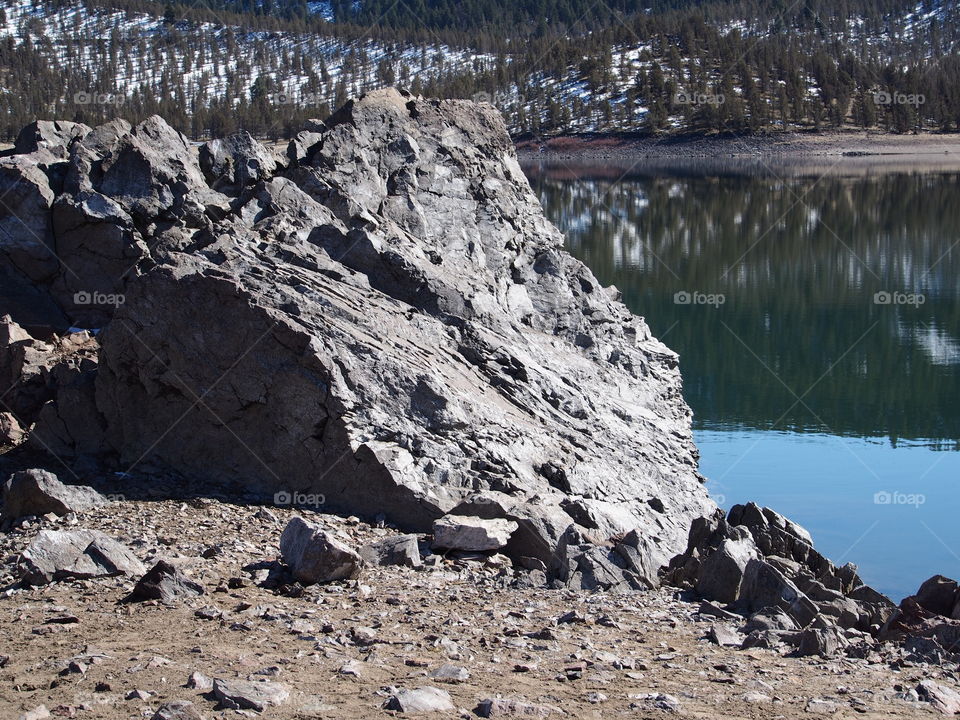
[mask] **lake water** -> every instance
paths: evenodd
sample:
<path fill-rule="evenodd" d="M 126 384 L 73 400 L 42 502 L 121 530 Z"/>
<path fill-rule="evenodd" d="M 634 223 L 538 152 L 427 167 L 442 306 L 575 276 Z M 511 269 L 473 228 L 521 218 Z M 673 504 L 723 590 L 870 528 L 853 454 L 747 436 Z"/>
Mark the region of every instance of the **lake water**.
<path fill-rule="evenodd" d="M 695 434 L 709 490 L 723 507 L 750 500 L 773 507 L 810 529 L 818 549 L 837 563 L 856 562 L 865 580 L 898 601 L 934 573 L 960 577 L 960 244 L 960 169 L 879 168 L 869 163 L 841 160 L 838 166 L 769 165 L 764 161 L 588 166 L 529 164 L 525 169 L 551 220 L 566 233 L 569 250 L 589 265 L 603 283 L 617 285 L 630 309 L 645 318 L 655 334 L 680 354 L 686 397 L 693 410 Z"/>

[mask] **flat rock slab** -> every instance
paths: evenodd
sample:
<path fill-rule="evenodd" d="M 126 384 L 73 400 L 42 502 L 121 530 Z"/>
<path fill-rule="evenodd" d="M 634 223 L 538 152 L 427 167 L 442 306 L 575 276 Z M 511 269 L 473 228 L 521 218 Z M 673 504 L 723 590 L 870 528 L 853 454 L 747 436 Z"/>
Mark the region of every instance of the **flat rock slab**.
<path fill-rule="evenodd" d="M 173 701 L 164 704 L 158 708 L 150 720 L 203 720 L 203 717 L 192 702 L 186 701 Z"/>
<path fill-rule="evenodd" d="M 240 710 L 253 710 L 257 712 L 262 712 L 268 707 L 281 705 L 290 697 L 290 691 L 286 686 L 280 683 L 265 681 L 255 682 L 236 679 L 227 680 L 223 679 L 215 679 L 213 686 L 213 694 L 225 708 Z"/>
<path fill-rule="evenodd" d="M 954 715 L 960 713 L 960 692 L 944 685 L 935 682 L 931 680 L 922 680 L 917 687 L 918 696 L 930 703 L 936 710 L 945 715 Z"/>
<path fill-rule="evenodd" d="M 281 535 L 280 546 L 283 562 L 289 566 L 295 578 L 304 583 L 311 584 L 356 578 L 363 562 L 359 554 L 338 540 L 318 524 L 310 523 L 299 517 L 294 517 L 288 524 Z"/>
<path fill-rule="evenodd" d="M 400 690 L 391 696 L 385 705 L 385 709 L 406 713 L 421 713 L 447 711 L 454 711 L 455 707 L 449 694 L 441 689 L 428 686 L 409 690 Z"/>
<path fill-rule="evenodd" d="M 477 716 L 487 718 L 514 717 L 540 718 L 561 713 L 559 709 L 551 706 L 534 704 L 514 699 L 502 698 L 490 698 L 481 701 L 475 710 Z"/>
<path fill-rule="evenodd" d="M 59 580 L 70 579 L 82 579 L 118 575 L 138 576 L 146 573 L 146 568 L 128 548 L 100 531 L 82 529 L 70 531 L 41 530 L 23 553 L 22 557 L 25 566 L 24 581 L 30 584 L 40 585 Z"/>
<path fill-rule="evenodd" d="M 488 551 L 501 549 L 507 545 L 513 532 L 520 526 L 514 521 L 502 519 L 487 519 L 469 516 L 446 516 L 433 523 L 433 548 L 469 551 Z"/>

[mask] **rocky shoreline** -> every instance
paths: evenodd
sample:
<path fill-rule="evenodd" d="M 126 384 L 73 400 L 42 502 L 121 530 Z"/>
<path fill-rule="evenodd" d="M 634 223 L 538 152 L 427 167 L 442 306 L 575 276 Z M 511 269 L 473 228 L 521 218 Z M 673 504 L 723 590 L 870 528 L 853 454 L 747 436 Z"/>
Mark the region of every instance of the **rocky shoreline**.
<path fill-rule="evenodd" d="M 176 718 L 260 716 L 274 718 L 371 718 L 432 712 L 428 717 L 599 717 L 804 718 L 821 716 L 879 718 L 940 717 L 958 712 L 958 654 L 943 653 L 935 639 L 877 641 L 862 631 L 810 628 L 797 634 L 787 611 L 768 611 L 748 618 L 691 591 L 673 587 L 625 593 L 542 588 L 536 578 L 496 551 L 476 552 L 434 548 L 435 536 L 405 534 L 396 527 L 287 506 L 261 506 L 255 497 L 231 495 L 230 488 L 210 486 L 200 498 L 174 479 L 130 477 L 114 481 L 112 500 L 97 501 L 47 481 L 44 494 L 31 493 L 31 503 L 52 497 L 87 508 L 22 518 L 2 538 L 0 632 L 5 639 L 0 666 L 0 702 L 17 717 Z M 76 533 L 81 527 L 119 541 L 151 569 L 144 579 L 118 570 L 38 585 L 23 584 L 24 559 L 46 533 Z M 297 581 L 282 537 L 304 517 L 360 566 L 356 577 L 317 584 Z M 917 599 L 929 604 L 956 591 L 956 584 L 936 583 Z M 746 506 L 740 512 L 747 523 L 757 520 Z M 803 635 L 796 648 L 786 636 Z"/>
<path fill-rule="evenodd" d="M 34 122 L 0 161 L 0 275 L 0 467 L 3 477 L 3 634 L 12 650 L 0 659 L 0 698 L 25 716 L 189 718 L 261 713 L 271 717 L 365 717 L 423 711 L 480 717 L 674 713 L 713 717 L 856 713 L 884 717 L 959 713 L 960 591 L 951 579 L 934 577 L 898 607 L 862 582 L 852 564 L 838 568 L 816 551 L 809 533 L 774 511 L 751 504 L 720 512 L 703 489 L 676 357 L 584 266 L 563 251 L 563 237 L 543 216 L 500 117 L 490 106 L 429 100 L 386 89 L 353 100 L 325 122 L 313 121 L 283 150 L 266 147 L 244 133 L 195 147 L 157 116 L 133 127 L 119 119 L 94 129 L 76 123 Z"/>

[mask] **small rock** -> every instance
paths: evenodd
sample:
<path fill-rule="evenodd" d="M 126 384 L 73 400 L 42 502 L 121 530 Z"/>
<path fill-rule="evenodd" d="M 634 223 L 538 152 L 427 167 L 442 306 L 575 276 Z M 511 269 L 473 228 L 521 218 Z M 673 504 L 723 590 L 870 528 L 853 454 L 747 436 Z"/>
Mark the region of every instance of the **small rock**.
<path fill-rule="evenodd" d="M 513 699 L 503 698 L 489 698 L 481 701 L 474 712 L 480 717 L 488 718 L 505 717 L 547 717 L 552 714 L 561 712 L 558 708 L 545 705 L 537 705 Z"/>
<path fill-rule="evenodd" d="M 829 657 L 834 655 L 841 649 L 841 638 L 835 630 L 829 629 L 808 628 L 800 634 L 798 650 L 798 655 L 803 656 L 818 655 L 822 657 Z"/>
<path fill-rule="evenodd" d="M 464 668 L 452 664 L 446 663 L 429 673 L 430 678 L 439 682 L 452 683 L 460 683 L 470 679 L 470 672 Z"/>
<path fill-rule="evenodd" d="M 836 702 L 820 698 L 811 698 L 807 703 L 804 710 L 809 713 L 822 714 L 832 714 L 837 712 L 840 707 Z"/>
<path fill-rule="evenodd" d="M 363 547 L 359 553 L 367 564 L 377 566 L 387 566 L 396 565 L 416 568 L 422 565 L 417 535 L 403 535 L 395 537 L 386 538 Z"/>
<path fill-rule="evenodd" d="M 126 694 L 125 699 L 128 700 L 139 700 L 144 701 L 149 699 L 152 695 L 149 691 L 138 689 L 133 689 Z"/>
<path fill-rule="evenodd" d="M 206 691 L 212 689 L 213 685 L 213 680 L 198 671 L 194 671 L 189 677 L 186 684 L 187 688 Z"/>
<path fill-rule="evenodd" d="M 772 702 L 771 697 L 763 693 L 755 691 L 745 693 L 742 697 L 743 701 L 749 704 L 763 704 Z"/>
<path fill-rule="evenodd" d="M 215 679 L 213 685 L 213 694 L 223 707 L 230 709 L 249 709 L 258 712 L 263 712 L 267 707 L 281 705 L 289 698 L 290 692 L 284 684 L 268 681 L 253 682 L 233 679 L 229 680 Z"/>
<path fill-rule="evenodd" d="M 161 705 L 150 720 L 203 720 L 203 717 L 192 702 L 184 701 L 173 701 Z"/>
<path fill-rule="evenodd" d="M 931 680 L 923 680 L 918 685 L 916 689 L 918 696 L 925 701 L 930 703 L 936 710 L 945 715 L 954 715 L 960 713 L 960 692 Z"/>
<path fill-rule="evenodd" d="M 410 690 L 400 690 L 391 695 L 384 707 L 388 710 L 392 710 L 405 713 L 423 713 L 427 712 L 454 711 L 455 707 L 449 694 L 441 689 L 428 686 Z"/>
<path fill-rule="evenodd" d="M 20 714 L 19 720 L 43 720 L 52 716 L 51 714 L 44 704 Z"/>
<path fill-rule="evenodd" d="M 707 637 L 714 643 L 721 646 L 739 647 L 742 643 L 742 639 L 737 633 L 722 625 L 713 625 L 708 629 Z"/>
<path fill-rule="evenodd" d="M 357 578 L 362 561 L 359 555 L 331 535 L 320 526 L 306 521 L 299 517 L 294 517 L 287 525 L 281 536 L 280 547 L 283 561 L 289 566 L 296 580 L 310 584 Z"/>
<path fill-rule="evenodd" d="M 130 601 L 160 600 L 167 603 L 171 603 L 179 599 L 203 595 L 205 591 L 203 586 L 187 577 L 181 570 L 165 560 L 160 560 L 137 582 L 133 590 L 126 598 Z"/>
<path fill-rule="evenodd" d="M 18 445 L 25 440 L 27 433 L 16 418 L 15 416 L 8 412 L 0 412 L 0 445 Z"/>
<path fill-rule="evenodd" d="M 634 696 L 639 702 L 639 707 L 643 709 L 654 709 L 669 712 L 679 712 L 681 706 L 679 700 L 674 696 L 664 693 L 650 693 Z"/>

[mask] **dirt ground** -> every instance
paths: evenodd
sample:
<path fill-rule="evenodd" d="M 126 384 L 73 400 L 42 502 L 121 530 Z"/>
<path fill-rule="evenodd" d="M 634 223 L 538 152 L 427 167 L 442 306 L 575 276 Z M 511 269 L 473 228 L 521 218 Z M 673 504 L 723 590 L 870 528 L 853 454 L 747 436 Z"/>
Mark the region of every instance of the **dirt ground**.
<path fill-rule="evenodd" d="M 880 718 L 939 717 L 929 704 L 897 698 L 927 676 L 956 689 L 957 673 L 897 659 L 897 652 L 874 652 L 866 659 L 791 658 L 772 650 L 742 650 L 714 645 L 704 635 L 717 619 L 699 615 L 695 599 L 679 599 L 673 590 L 617 595 L 531 588 L 501 558 L 483 561 L 432 557 L 424 568 L 366 568 L 359 580 L 306 588 L 298 598 L 256 585 L 278 553 L 279 532 L 296 513 L 322 521 L 355 547 L 397 531 L 281 506 L 265 509 L 220 498 L 186 500 L 119 500 L 76 517 L 40 521 L 1 536 L 3 593 L 0 602 L 0 674 L 0 718 L 15 718 L 42 705 L 55 717 L 119 719 L 150 718 L 159 706 L 171 700 L 191 700 L 203 718 L 234 718 L 257 713 L 220 709 L 209 690 L 187 688 L 187 680 L 195 671 L 211 678 L 253 678 L 282 683 L 291 691 L 288 701 L 263 711 L 262 718 L 377 718 L 395 715 L 381 708 L 393 689 L 432 686 L 448 691 L 459 711 L 431 713 L 429 717 L 471 717 L 481 699 L 504 696 L 551 708 L 553 717 L 598 718 L 806 718 L 818 716 Z M 97 528 L 128 544 L 148 567 L 155 558 L 168 558 L 206 586 L 206 594 L 175 605 L 120 602 L 133 586 L 133 578 L 108 578 L 60 583 L 19 591 L 9 589 L 17 574 L 16 556 L 41 526 Z M 447 663 L 468 671 L 468 679 L 446 684 L 428 675 Z M 573 622 L 557 622 L 573 610 Z"/>

